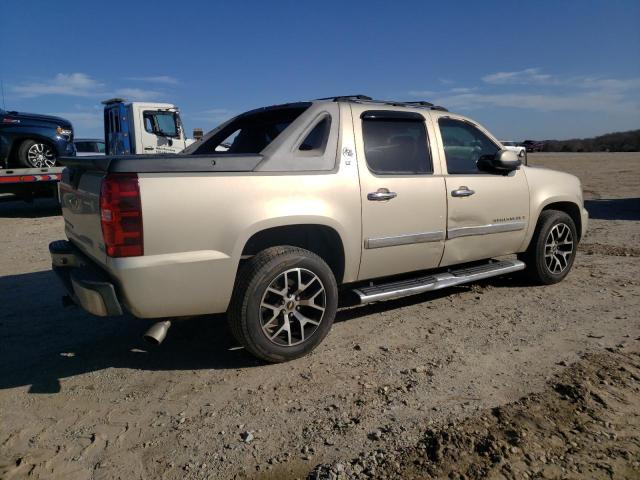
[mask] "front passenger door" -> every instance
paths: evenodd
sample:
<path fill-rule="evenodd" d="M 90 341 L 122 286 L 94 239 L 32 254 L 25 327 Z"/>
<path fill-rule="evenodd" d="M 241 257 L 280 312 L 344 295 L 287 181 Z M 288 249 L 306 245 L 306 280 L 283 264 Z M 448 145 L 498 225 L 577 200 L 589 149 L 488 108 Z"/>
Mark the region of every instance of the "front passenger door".
<path fill-rule="evenodd" d="M 529 219 L 529 191 L 524 171 L 516 170 L 507 174 L 486 172 L 479 169 L 476 163 L 484 156 L 492 156 L 500 150 L 499 145 L 477 126 L 465 120 L 442 116 L 438 120 L 438 129 L 445 159 L 447 172 L 445 176 L 448 205 L 447 228 L 447 237 L 441 266 L 445 266 L 503 255 L 517 252 L 524 239 Z"/>

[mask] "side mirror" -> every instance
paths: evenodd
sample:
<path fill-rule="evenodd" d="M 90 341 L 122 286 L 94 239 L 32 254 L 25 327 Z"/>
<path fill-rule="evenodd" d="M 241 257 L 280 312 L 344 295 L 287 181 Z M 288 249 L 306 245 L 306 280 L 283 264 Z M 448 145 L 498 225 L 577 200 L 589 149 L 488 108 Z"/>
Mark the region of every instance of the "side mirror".
<path fill-rule="evenodd" d="M 478 168 L 485 171 L 501 173 L 507 173 L 518 169 L 522 163 L 521 159 L 515 151 L 507 150 L 500 150 L 493 156 L 485 156 L 480 158 L 477 163 Z"/>

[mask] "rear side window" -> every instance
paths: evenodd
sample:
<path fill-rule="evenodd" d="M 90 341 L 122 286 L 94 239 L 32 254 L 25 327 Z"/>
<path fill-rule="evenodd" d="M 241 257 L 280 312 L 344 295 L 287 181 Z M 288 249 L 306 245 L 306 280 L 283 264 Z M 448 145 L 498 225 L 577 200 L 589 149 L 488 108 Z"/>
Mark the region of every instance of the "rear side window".
<path fill-rule="evenodd" d="M 477 168 L 477 164 L 480 159 L 487 156 L 493 157 L 499 150 L 498 146 L 476 127 L 466 122 L 449 118 L 442 118 L 438 121 L 443 142 L 448 173 L 451 174 L 467 174 L 486 173 Z"/>
<path fill-rule="evenodd" d="M 324 152 L 330 132 L 331 120 L 329 116 L 327 116 L 319 122 L 315 126 L 300 145 L 299 149 L 300 151 L 311 152 L 321 154 Z"/>
<path fill-rule="evenodd" d="M 383 175 L 394 174 L 428 174 L 433 172 L 432 160 L 428 146 L 428 140 L 424 120 L 404 118 L 371 118 L 363 117 L 363 138 L 367 165 L 372 172 Z"/>

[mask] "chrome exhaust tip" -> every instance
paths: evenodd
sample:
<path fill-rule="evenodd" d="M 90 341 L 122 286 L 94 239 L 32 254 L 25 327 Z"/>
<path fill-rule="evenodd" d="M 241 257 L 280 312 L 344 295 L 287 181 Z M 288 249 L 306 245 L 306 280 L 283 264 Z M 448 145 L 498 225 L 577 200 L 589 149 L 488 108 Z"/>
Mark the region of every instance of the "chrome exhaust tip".
<path fill-rule="evenodd" d="M 159 321 L 153 325 L 143 334 L 143 338 L 148 344 L 155 345 L 160 345 L 164 340 L 171 325 L 171 321 Z"/>

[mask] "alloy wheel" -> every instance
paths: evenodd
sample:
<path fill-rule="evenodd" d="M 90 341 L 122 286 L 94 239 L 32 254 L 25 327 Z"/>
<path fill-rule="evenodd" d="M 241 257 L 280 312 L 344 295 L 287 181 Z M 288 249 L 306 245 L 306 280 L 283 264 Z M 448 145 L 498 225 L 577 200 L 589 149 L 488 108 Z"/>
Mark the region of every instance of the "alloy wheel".
<path fill-rule="evenodd" d="M 292 268 L 278 275 L 267 287 L 262 297 L 260 305 L 260 320 L 263 333 L 272 342 L 278 345 L 288 347 L 295 346 L 308 340 L 317 330 L 323 320 L 327 301 L 325 288 L 319 277 L 310 270 L 303 268 Z"/>
<path fill-rule="evenodd" d="M 545 241 L 545 248 L 544 253 L 545 263 L 549 271 L 554 274 L 560 274 L 569 266 L 574 250 L 574 243 L 571 230 L 568 225 L 562 223 L 558 223 L 550 230 Z"/>
<path fill-rule="evenodd" d="M 43 168 L 52 167 L 55 165 L 56 159 L 54 154 L 50 147 L 42 143 L 35 143 L 29 148 L 27 152 L 27 156 L 29 163 L 33 166 L 37 168 Z"/>

